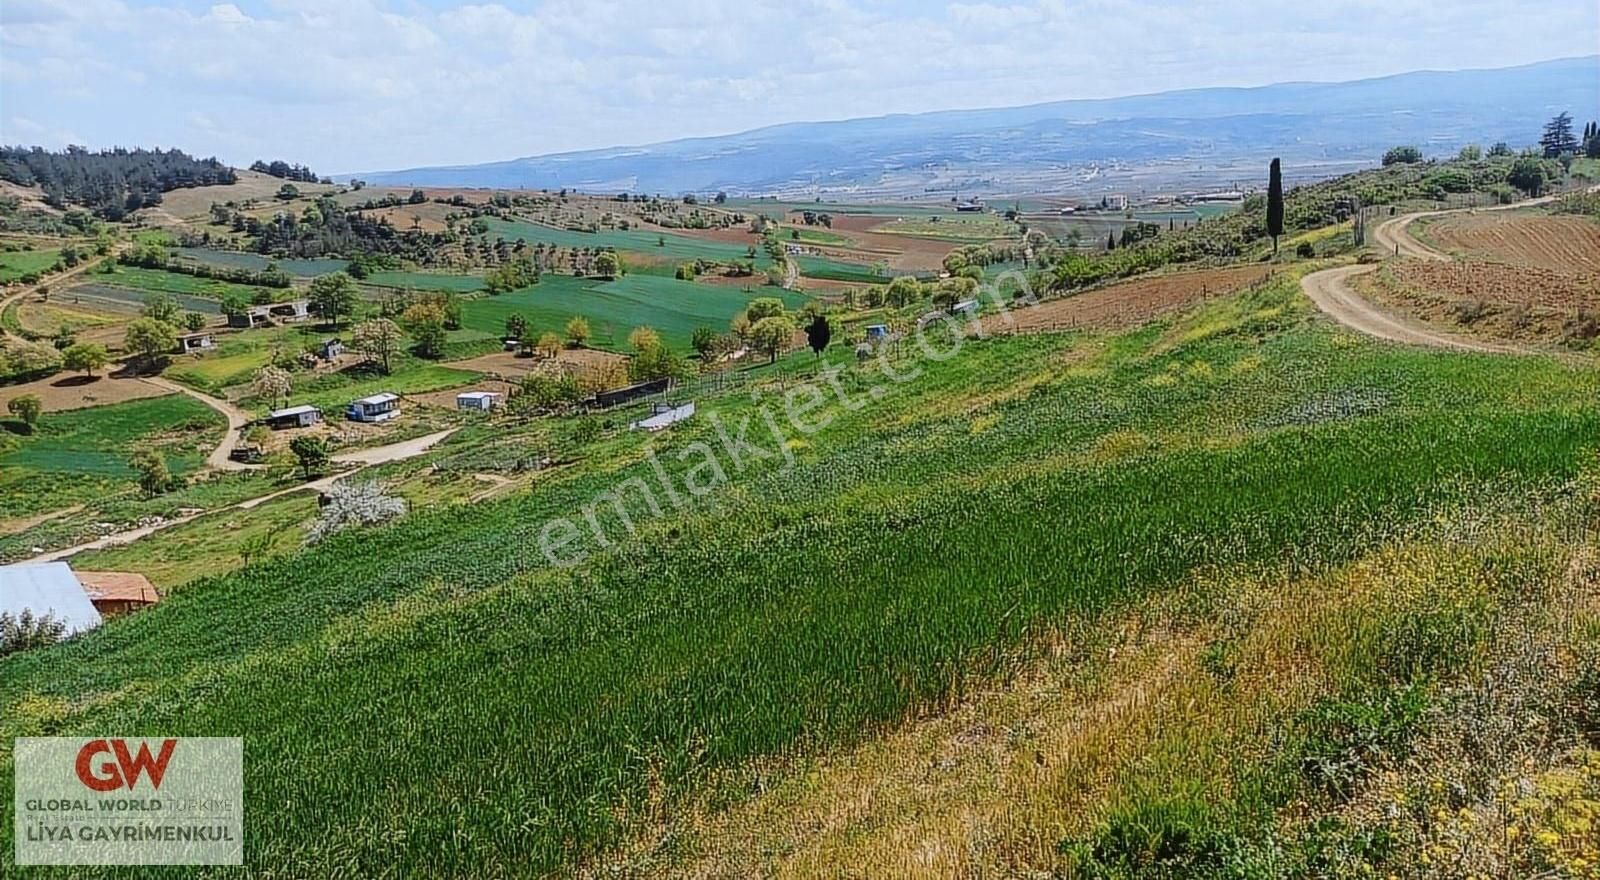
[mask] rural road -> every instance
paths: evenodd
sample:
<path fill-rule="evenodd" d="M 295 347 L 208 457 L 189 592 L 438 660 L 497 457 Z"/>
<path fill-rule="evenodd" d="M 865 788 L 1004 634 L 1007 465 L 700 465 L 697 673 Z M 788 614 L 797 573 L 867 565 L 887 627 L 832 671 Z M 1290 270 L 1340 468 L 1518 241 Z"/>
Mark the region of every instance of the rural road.
<path fill-rule="evenodd" d="M 142 381 L 160 388 L 190 396 L 223 415 L 227 421 L 227 429 L 220 443 L 208 456 L 206 463 L 208 467 L 219 470 L 234 471 L 250 470 L 259 467 L 234 461 L 229 457 L 239 442 L 241 430 L 253 420 L 251 415 L 228 401 L 205 394 L 176 382 L 159 377 L 143 377 Z"/>
<path fill-rule="evenodd" d="M 1394 314 L 1373 305 L 1354 291 L 1348 283 L 1351 278 L 1374 271 L 1375 265 L 1338 266 L 1302 277 L 1302 286 L 1305 293 L 1323 312 L 1349 328 L 1373 337 L 1401 343 L 1466 351 L 1507 354 L 1524 352 L 1520 348 L 1492 343 L 1436 330 L 1418 320 Z"/>
<path fill-rule="evenodd" d="M 109 259 L 114 259 L 120 250 L 109 255 L 97 257 L 83 262 L 76 266 L 63 272 L 45 279 L 33 285 L 23 287 L 0 298 L 0 312 L 4 312 L 13 303 L 27 295 L 35 293 L 41 288 L 48 287 L 83 273 Z M 8 331 L 0 323 L 0 342 L 9 337 Z"/>
<path fill-rule="evenodd" d="M 1348 284 L 1351 278 L 1376 270 L 1374 265 L 1339 266 L 1302 277 L 1303 291 L 1324 313 L 1353 330 L 1378 338 L 1401 343 L 1466 351 L 1505 354 L 1529 353 L 1531 349 L 1484 341 L 1435 329 L 1419 320 L 1389 312 L 1364 299 Z M 1396 256 L 1430 261 L 1450 261 L 1452 257 L 1427 245 L 1410 234 L 1409 226 L 1419 219 L 1480 211 L 1503 211 L 1536 206 L 1553 201 L 1557 196 L 1545 196 L 1505 205 L 1408 213 L 1389 219 L 1374 228 L 1374 243 L 1385 256 Z M 1597 185 L 1590 192 L 1600 191 Z"/>
<path fill-rule="evenodd" d="M 307 490 L 320 491 L 373 465 L 408 459 L 421 454 L 453 433 L 458 429 L 449 429 L 407 441 L 333 457 L 336 463 L 356 463 L 355 469 L 326 476 L 310 482 L 289 487 L 214 510 L 203 511 L 163 521 L 159 523 L 119 532 L 73 546 L 52 551 L 19 561 L 18 564 L 36 564 L 62 560 L 82 552 L 126 545 L 156 532 L 186 523 L 205 515 L 230 510 L 248 510 L 280 497 Z"/>

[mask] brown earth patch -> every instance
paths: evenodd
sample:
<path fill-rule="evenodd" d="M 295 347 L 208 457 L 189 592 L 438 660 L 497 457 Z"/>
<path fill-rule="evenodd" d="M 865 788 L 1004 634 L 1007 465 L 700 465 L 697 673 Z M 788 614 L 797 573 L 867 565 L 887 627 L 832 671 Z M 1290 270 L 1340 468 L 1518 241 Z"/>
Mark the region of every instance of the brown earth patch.
<path fill-rule="evenodd" d="M 493 375 L 498 375 L 510 380 L 516 380 L 543 367 L 549 361 L 538 357 L 519 357 L 513 352 L 500 352 L 461 361 L 449 362 L 447 366 Z M 629 359 L 625 355 L 593 349 L 563 349 L 555 359 L 556 364 L 574 371 L 580 379 L 605 377 L 625 368 Z"/>
<path fill-rule="evenodd" d="M 1182 309 L 1206 299 L 1229 293 L 1270 276 L 1270 269 L 1260 266 L 1242 266 L 1177 273 L 1137 279 L 1068 296 L 1047 300 L 1036 306 L 1017 309 L 982 319 L 985 333 L 1037 332 L 1087 327 L 1114 329 L 1137 326 L 1163 314 Z"/>
<path fill-rule="evenodd" d="M 1426 226 L 1426 235 L 1443 248 L 1475 257 L 1506 262 L 1519 266 L 1577 273 L 1600 273 L 1600 224 L 1584 217 L 1500 211 L 1449 215 Z"/>
<path fill-rule="evenodd" d="M 1357 293 L 1383 306 L 1451 330 L 1491 339 L 1584 346 L 1591 345 L 1600 334 L 1600 273 L 1582 275 L 1490 262 L 1448 262 L 1401 259 L 1353 280 Z"/>
<path fill-rule="evenodd" d="M 0 412 L 12 399 L 31 394 L 39 397 L 46 413 L 124 402 L 139 399 L 164 396 L 173 392 L 136 378 L 120 378 L 108 376 L 103 369 L 94 379 L 75 373 L 61 373 L 28 383 L 0 387 Z"/>

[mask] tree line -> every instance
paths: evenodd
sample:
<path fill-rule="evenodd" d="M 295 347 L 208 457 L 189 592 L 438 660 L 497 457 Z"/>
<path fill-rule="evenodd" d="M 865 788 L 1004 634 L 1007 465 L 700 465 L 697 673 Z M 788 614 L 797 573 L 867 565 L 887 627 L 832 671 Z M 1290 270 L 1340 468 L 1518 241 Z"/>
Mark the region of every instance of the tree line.
<path fill-rule="evenodd" d="M 49 151 L 40 147 L 0 146 L 0 178 L 22 186 L 40 186 L 49 205 L 63 210 L 69 205 L 81 205 L 107 220 L 121 220 L 128 212 L 160 204 L 162 193 L 179 188 L 231 184 L 237 181 L 235 171 L 215 158 L 198 159 L 179 150 L 156 150 L 116 148 L 91 152 L 82 146 L 70 146 L 64 151 Z"/>
<path fill-rule="evenodd" d="M 270 163 L 262 160 L 257 160 L 248 167 L 252 171 L 291 181 L 310 183 L 332 183 L 331 178 L 320 178 L 308 167 L 298 164 L 291 164 L 282 160 L 274 160 Z"/>

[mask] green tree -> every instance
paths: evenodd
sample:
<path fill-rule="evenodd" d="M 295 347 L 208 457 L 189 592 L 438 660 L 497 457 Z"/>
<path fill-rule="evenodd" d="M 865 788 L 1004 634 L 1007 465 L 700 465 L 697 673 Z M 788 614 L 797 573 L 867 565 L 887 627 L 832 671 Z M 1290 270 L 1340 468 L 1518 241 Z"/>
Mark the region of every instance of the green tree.
<path fill-rule="evenodd" d="M 432 359 L 441 358 L 448 338 L 444 311 L 434 303 L 419 302 L 407 308 L 402 315 L 401 323 L 413 339 L 414 349 L 419 356 Z"/>
<path fill-rule="evenodd" d="M 708 362 L 716 348 L 718 340 L 718 333 L 710 327 L 698 326 L 691 335 L 691 345 L 704 362 Z"/>
<path fill-rule="evenodd" d="M 85 342 L 72 345 L 63 351 L 64 364 L 68 369 L 82 372 L 91 377 L 95 371 L 104 367 L 111 361 L 105 345 Z"/>
<path fill-rule="evenodd" d="M 182 324 L 186 330 L 192 333 L 201 331 L 206 327 L 207 323 L 205 315 L 199 312 L 185 312 L 182 316 Z"/>
<path fill-rule="evenodd" d="M 1556 158 L 1564 154 L 1575 153 L 1579 146 L 1572 129 L 1572 118 L 1569 112 L 1562 112 L 1545 125 L 1540 144 L 1545 158 Z"/>
<path fill-rule="evenodd" d="M 629 361 L 628 368 L 629 380 L 636 382 L 642 382 L 665 378 L 681 379 L 688 374 L 688 370 L 682 359 L 667 347 L 658 340 L 647 344 Z"/>
<path fill-rule="evenodd" d="M 279 189 L 276 194 L 276 198 L 287 201 L 292 200 L 299 197 L 300 192 L 296 186 L 285 182 Z"/>
<path fill-rule="evenodd" d="M 280 401 L 286 402 L 292 390 L 292 379 L 289 373 L 280 367 L 269 364 L 257 369 L 252 380 L 252 389 L 256 395 L 269 401 L 269 405 L 276 407 Z"/>
<path fill-rule="evenodd" d="M 130 457 L 130 465 L 137 475 L 139 486 L 146 496 L 152 497 L 174 489 L 178 482 L 171 472 L 165 457 L 156 449 L 149 447 L 140 447 Z"/>
<path fill-rule="evenodd" d="M 777 356 L 789 343 L 795 333 L 795 326 L 788 317 L 782 315 L 763 318 L 753 324 L 751 331 L 751 342 L 759 350 L 769 355 L 769 363 L 775 362 Z"/>
<path fill-rule="evenodd" d="M 826 317 L 819 312 L 812 319 L 806 328 L 808 343 L 813 351 L 820 356 L 831 340 L 832 333 L 830 325 Z"/>
<path fill-rule="evenodd" d="M 61 640 L 66 635 L 66 623 L 50 614 L 35 617 L 31 609 L 24 608 L 20 614 L 0 613 L 0 657 L 30 649 L 53 644 Z"/>
<path fill-rule="evenodd" d="M 631 348 L 638 352 L 642 352 L 650 348 L 662 345 L 659 333 L 649 326 L 639 326 L 630 332 L 628 339 Z"/>
<path fill-rule="evenodd" d="M 753 300 L 747 305 L 746 314 L 751 323 L 755 324 L 766 318 L 782 316 L 786 310 L 782 300 L 774 297 L 761 297 Z"/>
<path fill-rule="evenodd" d="M 555 332 L 547 331 L 540 336 L 535 346 L 539 353 L 546 358 L 554 358 L 558 356 L 562 347 L 562 340 Z"/>
<path fill-rule="evenodd" d="M 308 298 L 311 311 L 337 329 L 340 317 L 353 315 L 357 301 L 357 284 L 346 272 L 337 272 L 317 277 L 311 284 Z"/>
<path fill-rule="evenodd" d="M 1469 144 L 1462 147 L 1458 153 L 1458 160 L 1463 161 L 1477 161 L 1481 159 L 1483 154 L 1482 148 L 1476 144 Z"/>
<path fill-rule="evenodd" d="M 310 479 L 315 472 L 319 472 L 329 464 L 330 458 L 326 440 L 318 435 L 303 434 L 290 441 L 290 450 L 296 457 L 306 479 Z"/>
<path fill-rule="evenodd" d="M 1278 251 L 1279 238 L 1284 232 L 1284 198 L 1280 160 L 1274 157 L 1269 166 L 1269 182 L 1266 215 L 1268 233 L 1273 239 L 1273 251 L 1275 255 Z"/>
<path fill-rule="evenodd" d="M 907 305 L 921 298 L 922 294 L 922 284 L 913 276 L 898 276 L 889 283 L 885 295 L 885 301 L 889 306 L 897 308 Z"/>
<path fill-rule="evenodd" d="M 376 318 L 357 325 L 352 332 L 352 347 L 372 361 L 378 363 L 385 374 L 389 373 L 392 359 L 399 351 L 403 340 L 403 331 L 395 322 L 385 318 Z"/>
<path fill-rule="evenodd" d="M 521 341 L 527 335 L 529 328 L 527 319 L 519 313 L 513 313 L 505 318 L 505 326 L 506 338 Z"/>
<path fill-rule="evenodd" d="M 172 295 L 164 291 L 156 291 L 145 295 L 141 312 L 142 316 L 171 325 L 177 326 L 181 320 L 179 307 Z"/>
<path fill-rule="evenodd" d="M 575 316 L 567 322 L 565 329 L 566 339 L 572 348 L 580 348 L 584 346 L 590 337 L 591 333 L 589 324 L 583 316 Z"/>
<path fill-rule="evenodd" d="M 1542 192 L 1548 177 L 1547 169 L 1542 161 L 1532 156 L 1521 156 L 1514 162 L 1507 176 L 1508 183 L 1530 196 L 1537 196 Z"/>
<path fill-rule="evenodd" d="M 22 422 L 30 433 L 37 424 L 42 412 L 42 401 L 37 395 L 29 394 L 24 394 L 10 400 L 7 404 L 8 412 Z"/>
<path fill-rule="evenodd" d="M 144 316 L 129 323 L 124 335 L 124 346 L 128 351 L 132 352 L 148 366 L 160 356 L 173 350 L 177 343 L 177 331 L 171 324 Z"/>
<path fill-rule="evenodd" d="M 1382 162 L 1384 166 L 1399 164 L 1414 164 L 1422 161 L 1422 155 L 1420 150 L 1413 146 L 1397 146 L 1387 151 L 1383 157 Z"/>
<path fill-rule="evenodd" d="M 620 272 L 621 263 L 616 253 L 608 250 L 599 252 L 593 262 L 593 271 L 597 276 L 608 279 L 615 278 Z"/>

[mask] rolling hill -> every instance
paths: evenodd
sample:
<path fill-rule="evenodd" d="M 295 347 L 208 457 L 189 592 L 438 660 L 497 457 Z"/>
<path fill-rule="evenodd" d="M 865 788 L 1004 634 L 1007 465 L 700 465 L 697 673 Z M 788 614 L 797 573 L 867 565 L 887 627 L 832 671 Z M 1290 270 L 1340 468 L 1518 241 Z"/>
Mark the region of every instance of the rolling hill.
<path fill-rule="evenodd" d="M 892 197 L 1175 186 L 1201 187 L 1238 178 L 1238 166 L 1254 167 L 1263 156 L 1279 155 L 1309 175 L 1374 163 L 1389 145 L 1415 142 L 1429 154 L 1452 152 L 1466 142 L 1530 144 L 1544 121 L 1557 112 L 1600 106 L 1600 58 L 1591 56 L 1502 69 L 1412 73 L 1343 83 L 1286 83 L 1254 88 L 1207 88 L 1110 99 L 1061 101 L 1026 106 L 783 124 L 730 135 L 523 158 L 478 165 L 435 167 L 351 175 L 375 184 L 566 188 L 598 192 L 675 192 L 723 190 L 753 194 L 840 192 Z"/>

